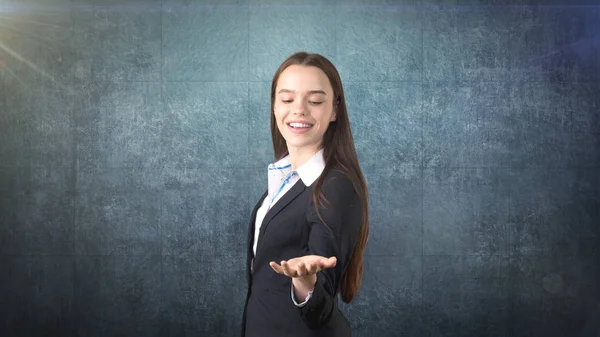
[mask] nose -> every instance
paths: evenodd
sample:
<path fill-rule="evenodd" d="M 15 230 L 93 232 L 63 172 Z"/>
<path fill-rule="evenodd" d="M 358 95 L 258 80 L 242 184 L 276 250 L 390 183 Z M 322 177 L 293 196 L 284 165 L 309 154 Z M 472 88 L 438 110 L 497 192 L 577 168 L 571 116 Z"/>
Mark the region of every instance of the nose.
<path fill-rule="evenodd" d="M 304 102 L 300 101 L 302 100 L 297 100 L 299 101 L 295 104 L 293 111 L 294 115 L 304 115 L 306 112 Z"/>

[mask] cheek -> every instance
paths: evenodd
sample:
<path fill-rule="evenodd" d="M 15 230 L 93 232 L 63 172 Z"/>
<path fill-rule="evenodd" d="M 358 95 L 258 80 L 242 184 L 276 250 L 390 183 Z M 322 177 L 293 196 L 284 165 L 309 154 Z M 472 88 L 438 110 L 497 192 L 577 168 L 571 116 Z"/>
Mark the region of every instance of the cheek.
<path fill-rule="evenodd" d="M 281 122 L 281 119 L 282 121 L 284 115 L 281 110 L 276 107 L 274 107 L 274 111 L 273 113 L 275 117 L 276 121 Z"/>
<path fill-rule="evenodd" d="M 274 113 L 276 124 L 278 129 L 282 132 L 283 132 L 284 126 L 284 122 L 283 122 L 286 115 L 284 111 L 283 113 L 281 110 L 275 110 Z"/>
<path fill-rule="evenodd" d="M 326 110 L 328 111 L 323 110 L 321 111 L 319 111 L 318 117 L 316 116 L 319 121 L 319 122 L 321 125 L 326 127 L 330 122 L 333 115 L 332 110 Z"/>

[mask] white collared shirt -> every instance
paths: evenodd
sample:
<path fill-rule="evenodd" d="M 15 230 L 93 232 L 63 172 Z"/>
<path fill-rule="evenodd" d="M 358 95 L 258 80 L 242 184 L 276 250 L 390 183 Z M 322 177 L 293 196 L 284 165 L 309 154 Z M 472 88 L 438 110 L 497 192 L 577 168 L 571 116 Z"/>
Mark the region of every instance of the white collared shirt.
<path fill-rule="evenodd" d="M 268 194 L 265 198 L 261 206 L 257 211 L 255 223 L 255 228 L 253 248 L 253 252 L 255 255 L 261 226 L 268 210 L 275 204 L 300 180 L 307 186 L 311 185 L 316 181 L 323 171 L 325 167 L 325 163 L 323 155 L 323 150 L 321 149 L 306 162 L 294 171 L 291 166 L 289 155 L 272 164 L 268 165 Z M 303 306 L 310 298 L 313 292 L 309 292 L 309 294 L 303 303 L 297 303 L 294 298 L 292 286 L 292 298 L 297 306 Z"/>

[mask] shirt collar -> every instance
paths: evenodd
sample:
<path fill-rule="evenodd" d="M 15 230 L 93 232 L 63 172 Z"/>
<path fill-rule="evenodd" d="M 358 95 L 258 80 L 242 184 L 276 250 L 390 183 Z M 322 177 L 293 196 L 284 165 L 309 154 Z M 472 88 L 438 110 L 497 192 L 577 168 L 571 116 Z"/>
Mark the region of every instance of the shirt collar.
<path fill-rule="evenodd" d="M 321 149 L 306 162 L 302 165 L 296 169 L 296 171 L 303 182 L 306 186 L 312 185 L 322 173 L 325 167 L 325 163 L 323 155 L 323 149 Z"/>
<path fill-rule="evenodd" d="M 316 153 L 306 162 L 295 170 L 299 177 L 307 187 L 312 185 L 322 173 L 325 167 L 325 163 L 323 153 L 323 149 L 321 149 Z M 291 164 L 289 159 L 289 155 L 286 155 L 285 157 L 274 163 L 268 166 L 269 171 L 279 171 L 285 173 L 281 176 L 287 176 L 292 170 Z"/>

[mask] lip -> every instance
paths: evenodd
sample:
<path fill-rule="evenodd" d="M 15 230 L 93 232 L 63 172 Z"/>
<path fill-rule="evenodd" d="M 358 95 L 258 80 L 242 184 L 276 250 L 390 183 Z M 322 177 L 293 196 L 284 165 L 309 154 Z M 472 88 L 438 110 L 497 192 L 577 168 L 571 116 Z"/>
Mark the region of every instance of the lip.
<path fill-rule="evenodd" d="M 314 124 L 307 121 L 301 120 L 292 120 L 294 121 L 289 121 L 285 123 L 286 126 L 291 133 L 296 134 L 302 134 L 306 133 L 312 129 L 313 126 L 314 128 Z M 301 128 L 299 129 L 291 127 L 292 126 L 288 125 L 292 123 L 297 123 L 308 124 L 312 126 L 308 128 Z"/>
<path fill-rule="evenodd" d="M 304 120 L 293 120 L 285 122 L 286 125 L 288 125 L 292 123 L 298 123 L 314 125 L 314 124 L 308 121 Z"/>

